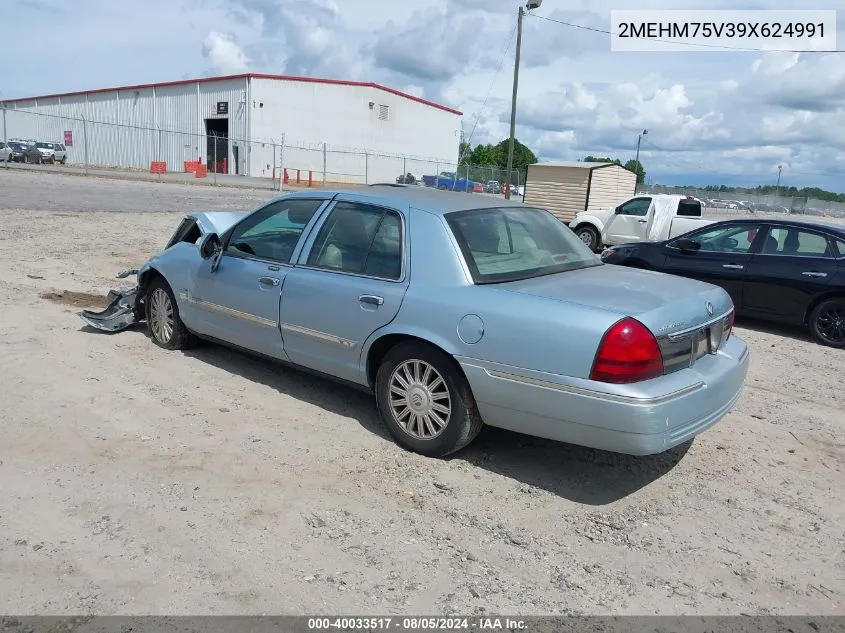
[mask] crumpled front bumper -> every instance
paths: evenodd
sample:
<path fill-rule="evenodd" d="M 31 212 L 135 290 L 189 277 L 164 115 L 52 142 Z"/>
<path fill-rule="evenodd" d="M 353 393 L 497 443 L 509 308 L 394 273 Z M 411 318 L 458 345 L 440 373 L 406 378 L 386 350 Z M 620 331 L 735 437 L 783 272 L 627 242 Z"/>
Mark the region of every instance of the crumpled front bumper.
<path fill-rule="evenodd" d="M 139 294 L 140 286 L 129 289 L 119 290 L 110 290 L 107 296 L 108 304 L 107 308 L 99 312 L 84 310 L 77 314 L 91 327 L 106 332 L 118 332 L 128 328 L 143 318 L 143 312 L 140 308 L 142 302 Z M 120 273 L 117 278 L 125 278 L 132 274 L 137 274 L 137 270 L 128 270 Z"/>

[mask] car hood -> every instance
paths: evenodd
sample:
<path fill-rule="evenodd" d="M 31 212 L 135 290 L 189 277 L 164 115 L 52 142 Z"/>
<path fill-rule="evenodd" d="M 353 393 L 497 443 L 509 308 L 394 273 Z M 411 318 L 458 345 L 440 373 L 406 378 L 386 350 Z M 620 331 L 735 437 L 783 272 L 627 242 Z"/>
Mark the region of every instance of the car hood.
<path fill-rule="evenodd" d="M 249 211 L 238 212 L 232 211 L 206 211 L 192 213 L 191 217 L 195 218 L 202 228 L 204 233 L 209 233 L 213 232 L 219 235 L 227 230 L 245 216 L 249 214 Z"/>
<path fill-rule="evenodd" d="M 700 325 L 724 314 L 734 307 L 730 297 L 721 287 L 691 279 L 647 270 L 605 264 L 501 285 L 501 289 L 510 292 L 530 295 L 584 306 L 638 319 L 656 335 L 676 332 Z M 707 308 L 712 306 L 712 315 Z"/>

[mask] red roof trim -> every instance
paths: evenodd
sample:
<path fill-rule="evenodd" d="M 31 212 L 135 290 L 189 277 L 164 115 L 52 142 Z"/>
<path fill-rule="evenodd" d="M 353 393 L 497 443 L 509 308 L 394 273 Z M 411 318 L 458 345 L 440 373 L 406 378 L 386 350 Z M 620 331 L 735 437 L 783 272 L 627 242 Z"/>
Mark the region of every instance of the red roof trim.
<path fill-rule="evenodd" d="M 240 74 L 156 83 L 142 84 L 53 94 L 22 98 L 2 100 L 7 103 L 12 103 L 42 99 L 76 96 L 91 94 L 164 87 L 248 78 L 257 78 L 337 85 L 360 87 L 367 87 L 380 90 L 457 115 L 464 115 L 461 111 L 391 88 L 372 82 L 364 82 L 319 78 L 253 73 Z"/>

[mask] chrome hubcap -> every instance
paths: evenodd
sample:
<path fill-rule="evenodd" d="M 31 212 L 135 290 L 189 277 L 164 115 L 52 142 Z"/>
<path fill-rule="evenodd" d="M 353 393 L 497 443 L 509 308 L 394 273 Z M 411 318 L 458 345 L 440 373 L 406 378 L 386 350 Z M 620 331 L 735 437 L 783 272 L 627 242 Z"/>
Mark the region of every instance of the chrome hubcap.
<path fill-rule="evenodd" d="M 168 343 L 173 334 L 174 326 L 174 321 L 173 306 L 167 293 L 162 288 L 156 288 L 152 294 L 150 300 L 150 326 L 153 334 L 158 341 L 162 343 Z"/>
<path fill-rule="evenodd" d="M 451 412 L 451 401 L 448 389 L 442 377 L 433 366 L 421 360 L 413 359 L 402 362 L 394 369 L 389 379 L 389 405 L 392 416 L 407 434 L 416 439 L 429 440 L 438 437 L 446 428 Z"/>

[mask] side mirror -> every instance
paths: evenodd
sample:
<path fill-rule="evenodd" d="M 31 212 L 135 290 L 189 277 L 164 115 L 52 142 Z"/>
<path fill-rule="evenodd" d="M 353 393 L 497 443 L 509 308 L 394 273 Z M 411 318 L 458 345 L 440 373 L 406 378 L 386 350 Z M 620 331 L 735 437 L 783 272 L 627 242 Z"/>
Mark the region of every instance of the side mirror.
<path fill-rule="evenodd" d="M 698 251 L 701 247 L 700 243 L 688 238 L 681 238 L 674 243 L 680 249 L 684 251 Z"/>
<path fill-rule="evenodd" d="M 219 236 L 215 233 L 211 233 L 204 236 L 199 246 L 201 257 L 204 259 L 208 259 L 214 256 L 220 250 L 221 246 Z"/>

